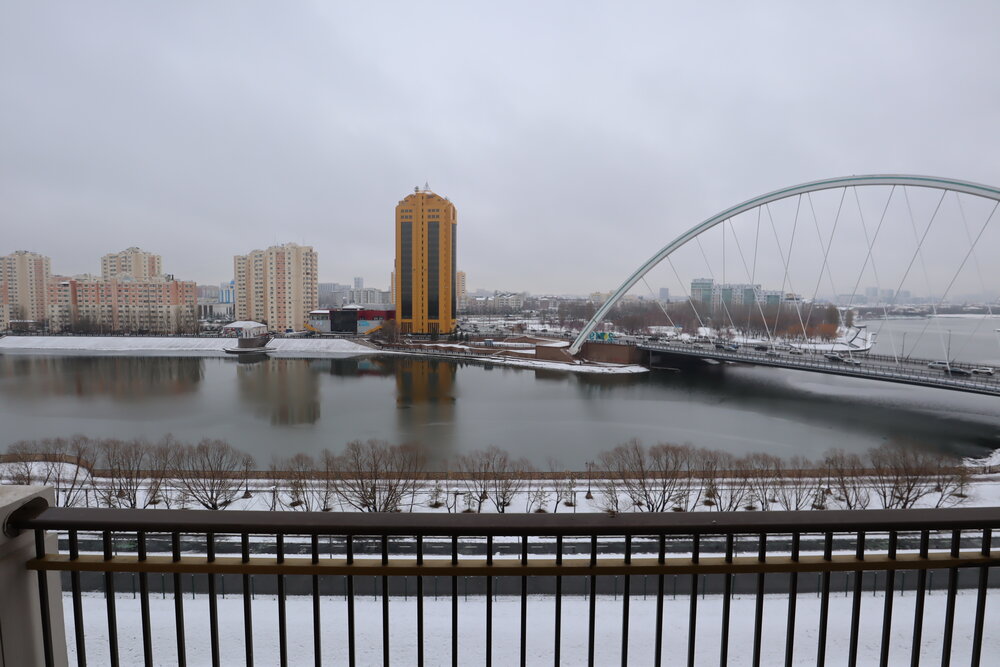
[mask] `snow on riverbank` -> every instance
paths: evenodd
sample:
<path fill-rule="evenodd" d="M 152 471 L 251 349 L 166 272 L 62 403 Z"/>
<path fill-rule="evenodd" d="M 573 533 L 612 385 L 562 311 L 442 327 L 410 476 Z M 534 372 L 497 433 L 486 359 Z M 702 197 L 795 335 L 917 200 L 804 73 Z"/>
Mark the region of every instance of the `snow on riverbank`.
<path fill-rule="evenodd" d="M 72 354 L 78 353 L 93 354 L 120 354 L 146 356 L 228 356 L 223 349 L 237 346 L 235 338 L 161 337 L 140 337 L 56 336 L 8 336 L 0 339 L 0 354 L 18 352 Z M 271 356 L 315 357 L 344 356 L 376 353 L 373 349 L 348 340 L 321 338 L 278 338 L 271 341 L 267 346 L 274 349 Z"/>

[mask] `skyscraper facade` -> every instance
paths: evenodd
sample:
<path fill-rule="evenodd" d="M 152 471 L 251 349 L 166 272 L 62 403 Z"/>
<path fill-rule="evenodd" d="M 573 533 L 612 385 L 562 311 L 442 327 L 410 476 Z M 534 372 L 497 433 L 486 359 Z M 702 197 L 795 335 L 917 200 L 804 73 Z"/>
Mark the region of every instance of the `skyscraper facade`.
<path fill-rule="evenodd" d="M 318 307 L 318 255 L 310 246 L 300 246 L 294 243 L 289 243 L 279 246 L 273 246 L 265 250 L 255 250 L 246 255 L 234 256 L 235 314 L 237 320 L 251 320 L 266 323 L 271 331 L 303 330 L 308 321 L 309 312 Z"/>
<path fill-rule="evenodd" d="M 417 189 L 397 204 L 395 211 L 395 254 L 394 289 L 398 324 L 402 333 L 450 333 L 455 327 L 458 294 L 456 273 L 457 243 L 456 235 L 457 215 L 455 206 L 447 199 L 427 189 Z"/>

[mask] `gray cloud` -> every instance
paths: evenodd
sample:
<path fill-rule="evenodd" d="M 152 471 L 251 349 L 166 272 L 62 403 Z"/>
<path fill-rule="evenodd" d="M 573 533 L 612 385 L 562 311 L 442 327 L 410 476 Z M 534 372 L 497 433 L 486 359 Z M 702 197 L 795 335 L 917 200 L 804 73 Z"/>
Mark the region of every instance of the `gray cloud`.
<path fill-rule="evenodd" d="M 998 156 L 1000 91 L 990 68 L 1000 60 L 1000 5 L 985 1 L 945 5 L 939 3 L 806 5 L 791 2 L 747 5 L 691 3 L 322 3 L 172 2 L 7 3 L 0 12 L 0 253 L 22 248 L 47 253 L 60 273 L 97 271 L 101 254 L 136 244 L 163 255 L 166 271 L 205 283 L 230 278 L 232 254 L 289 240 L 311 244 L 320 252 L 321 279 L 343 281 L 362 274 L 369 284 L 387 286 L 392 260 L 392 214 L 395 203 L 424 180 L 459 207 L 460 264 L 474 287 L 581 293 L 612 288 L 657 247 L 714 212 L 761 192 L 816 178 L 867 172 L 927 173 L 1000 184 Z"/>

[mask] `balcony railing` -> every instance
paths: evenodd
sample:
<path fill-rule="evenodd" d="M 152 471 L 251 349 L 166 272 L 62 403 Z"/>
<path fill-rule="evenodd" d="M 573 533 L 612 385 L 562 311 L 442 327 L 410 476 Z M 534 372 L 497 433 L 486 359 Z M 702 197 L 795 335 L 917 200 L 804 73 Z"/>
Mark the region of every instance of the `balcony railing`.
<path fill-rule="evenodd" d="M 615 661 L 661 664 L 728 664 L 740 659 L 757 666 L 778 652 L 786 663 L 824 664 L 833 650 L 850 664 L 871 663 L 859 650 L 859 637 L 876 629 L 881 637 L 876 654 L 880 664 L 897 664 L 904 657 L 892 625 L 906 625 L 910 665 L 928 657 L 947 665 L 953 655 L 979 666 L 984 648 L 1000 642 L 1000 612 L 986 605 L 1000 553 L 992 547 L 992 531 L 1000 527 L 1000 508 L 846 511 L 631 514 L 367 514 L 53 508 L 36 499 L 10 514 L 7 531 L 34 531 L 35 554 L 26 567 L 36 573 L 45 664 L 62 664 L 69 651 L 82 666 L 88 654 L 118 665 L 123 642 L 139 645 L 144 663 L 191 661 L 231 664 L 236 656 L 222 657 L 220 627 L 242 614 L 242 659 L 252 665 L 262 628 L 260 604 L 276 604 L 278 660 L 283 664 L 330 658 L 328 639 L 335 631 L 346 639 L 332 651 L 338 664 L 400 661 L 399 648 L 391 645 L 403 620 L 397 603 L 406 600 L 407 625 L 415 618 L 415 634 L 406 642 L 406 663 L 492 664 L 500 647 L 515 663 L 538 664 L 540 648 L 528 636 L 546 635 L 545 662 L 607 664 L 608 642 L 615 641 Z M 195 646 L 186 640 L 186 595 L 207 595 L 208 646 Z M 52 603 L 53 572 L 65 573 L 74 639 L 61 643 L 63 619 Z M 172 596 L 173 645 L 154 644 L 152 598 L 158 603 Z M 130 595 L 138 597 L 138 629 L 134 638 L 121 635 L 118 607 Z M 83 596 L 89 589 L 102 591 L 104 622 L 97 628 Z M 685 628 L 682 650 L 665 650 L 665 625 Z M 359 630 L 361 604 L 380 620 L 381 636 Z M 290 643 L 289 628 L 299 631 L 308 620 L 312 647 Z M 765 638 L 763 622 L 782 625 L 783 649 Z M 862 598 L 876 594 L 881 614 L 862 617 Z M 893 603 L 904 592 L 912 598 L 913 612 L 904 619 Z M 473 648 L 466 647 L 462 625 L 482 628 Z M 783 614 L 765 613 L 765 597 L 781 599 Z M 664 610 L 680 594 L 686 620 Z M 100 630 L 107 642 L 95 652 L 87 634 Z M 805 614 L 796 608 L 804 598 L 818 605 L 818 614 Z M 346 614 L 329 614 L 329 599 L 346 605 Z M 753 612 L 734 617 L 734 600 L 749 609 Z M 517 614 L 494 613 L 500 599 Z M 566 616 L 569 602 L 587 619 Z M 941 622 L 924 622 L 932 606 Z M 224 602 L 226 588 L 243 603 Z M 747 642 L 733 642 L 734 627 Z M 640 631 L 650 642 L 629 639 Z M 571 639 L 580 655 L 568 655 Z"/>

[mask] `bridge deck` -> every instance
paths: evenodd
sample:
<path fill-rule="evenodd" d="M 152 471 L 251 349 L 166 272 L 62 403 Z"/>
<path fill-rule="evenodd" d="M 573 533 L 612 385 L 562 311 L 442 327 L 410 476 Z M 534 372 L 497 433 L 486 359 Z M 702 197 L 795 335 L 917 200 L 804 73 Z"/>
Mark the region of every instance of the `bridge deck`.
<path fill-rule="evenodd" d="M 861 364 L 829 361 L 822 353 L 806 352 L 802 355 L 792 355 L 785 351 L 772 355 L 743 346 L 737 351 L 716 349 L 712 344 L 645 343 L 638 345 L 639 349 L 668 355 L 699 359 L 708 359 L 799 370 L 929 387 L 996 396 L 1000 396 L 1000 371 L 993 376 L 985 375 L 959 376 L 949 375 L 943 370 L 927 368 L 927 360 L 902 359 L 898 360 L 888 356 L 867 354 L 853 355 Z M 966 364 L 952 364 L 952 366 L 969 370 L 975 366 Z"/>

